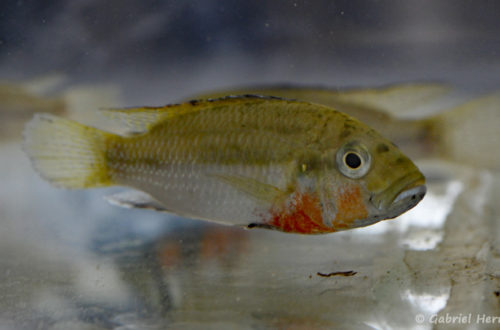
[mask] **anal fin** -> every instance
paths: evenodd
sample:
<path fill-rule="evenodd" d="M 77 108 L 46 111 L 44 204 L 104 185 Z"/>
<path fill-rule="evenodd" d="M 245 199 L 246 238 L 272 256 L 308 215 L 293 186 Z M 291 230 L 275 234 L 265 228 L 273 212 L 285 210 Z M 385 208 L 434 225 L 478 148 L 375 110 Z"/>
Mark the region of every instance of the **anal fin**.
<path fill-rule="evenodd" d="M 111 204 L 117 206 L 126 208 L 130 208 L 149 209 L 161 212 L 171 212 L 164 206 L 148 194 L 141 191 L 133 190 L 127 190 L 122 192 L 107 196 L 104 198 Z"/>

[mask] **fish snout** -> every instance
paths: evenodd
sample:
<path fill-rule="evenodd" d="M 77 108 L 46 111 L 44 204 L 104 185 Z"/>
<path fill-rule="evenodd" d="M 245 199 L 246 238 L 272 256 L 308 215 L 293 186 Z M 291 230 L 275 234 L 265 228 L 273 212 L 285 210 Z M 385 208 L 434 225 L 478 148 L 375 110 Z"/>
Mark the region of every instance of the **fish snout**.
<path fill-rule="evenodd" d="M 419 203 L 424 197 L 426 193 L 426 186 L 422 184 L 409 189 L 405 190 L 398 194 L 392 203 L 390 208 L 397 207 L 400 205 L 406 206 L 407 210 L 413 207 Z"/>
<path fill-rule="evenodd" d="M 385 190 L 373 196 L 370 199 L 373 204 L 385 218 L 394 218 L 417 205 L 424 197 L 426 193 L 425 178 L 419 171 L 416 171 L 399 179 Z"/>

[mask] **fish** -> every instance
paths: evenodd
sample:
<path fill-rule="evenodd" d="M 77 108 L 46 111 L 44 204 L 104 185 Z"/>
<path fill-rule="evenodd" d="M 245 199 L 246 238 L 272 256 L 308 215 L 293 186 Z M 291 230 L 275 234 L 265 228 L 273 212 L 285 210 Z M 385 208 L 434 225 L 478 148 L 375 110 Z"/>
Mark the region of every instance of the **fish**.
<path fill-rule="evenodd" d="M 418 204 L 426 193 L 425 178 L 417 166 L 392 143 L 368 126 L 343 113 L 322 105 L 269 96 L 243 95 L 186 102 L 158 107 L 146 107 L 100 110 L 127 126 L 127 133 L 117 134 L 49 114 L 37 114 L 25 127 L 23 148 L 41 177 L 58 187 L 78 189 L 113 186 L 125 186 L 133 189 L 107 197 L 110 202 L 123 207 L 144 208 L 212 222 L 249 228 L 263 228 L 301 234 L 321 234 L 367 226 L 385 219 L 395 218 Z"/>
<path fill-rule="evenodd" d="M 48 112 L 60 115 L 66 114 L 66 105 L 63 100 L 59 98 L 40 95 L 30 90 L 27 86 L 6 82 L 0 82 L 0 141 L 17 139 L 21 138 L 21 134 L 24 124 L 32 117 L 35 112 Z"/>
<path fill-rule="evenodd" d="M 204 93 L 199 94 L 193 97 L 207 98 L 222 95 L 242 94 L 246 93 L 281 97 L 311 102 L 328 106 L 345 113 L 370 126 L 397 145 L 407 156 L 414 160 L 437 159 L 496 171 L 500 170 L 500 154 L 494 151 L 500 136 L 498 129 L 500 125 L 500 91 L 493 92 L 451 107 L 439 108 L 444 97 L 448 96 L 453 89 L 451 85 L 443 83 L 404 83 L 378 87 L 345 89 L 299 85 L 277 85 L 257 86 Z M 426 107 L 430 108 L 434 111 L 418 116 L 419 110 Z"/>
<path fill-rule="evenodd" d="M 97 106 L 118 104 L 119 100 L 119 90 L 113 85 L 100 85 L 96 86 L 78 85 L 69 87 L 67 80 L 64 76 L 56 75 L 48 75 L 21 82 L 0 81 L 0 142 L 16 141 L 21 139 L 24 125 L 33 117 L 34 113 L 44 112 L 93 124 L 103 123 L 103 118 L 95 118 L 88 109 Z M 112 123 L 106 123 L 106 127 L 110 127 Z"/>

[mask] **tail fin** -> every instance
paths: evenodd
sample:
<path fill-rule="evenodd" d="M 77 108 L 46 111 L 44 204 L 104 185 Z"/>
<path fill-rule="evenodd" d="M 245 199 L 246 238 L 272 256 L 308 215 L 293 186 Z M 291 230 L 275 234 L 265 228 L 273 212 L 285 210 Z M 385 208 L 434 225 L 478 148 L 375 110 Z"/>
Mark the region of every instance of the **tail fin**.
<path fill-rule="evenodd" d="M 451 160 L 480 167 L 498 170 L 500 169 L 500 154 L 498 151 L 500 139 L 500 91 L 471 101 L 431 118 L 434 124 L 434 132 L 435 136 L 439 136 L 440 144 L 439 149 L 443 156 Z"/>
<path fill-rule="evenodd" d="M 86 188 L 107 186 L 112 184 L 108 171 L 106 161 L 106 139 L 113 136 L 112 134 L 65 119 L 47 114 L 36 114 L 32 120 L 26 125 L 24 132 L 24 149 L 31 161 L 33 166 L 42 177 L 56 186 L 67 188 Z"/>

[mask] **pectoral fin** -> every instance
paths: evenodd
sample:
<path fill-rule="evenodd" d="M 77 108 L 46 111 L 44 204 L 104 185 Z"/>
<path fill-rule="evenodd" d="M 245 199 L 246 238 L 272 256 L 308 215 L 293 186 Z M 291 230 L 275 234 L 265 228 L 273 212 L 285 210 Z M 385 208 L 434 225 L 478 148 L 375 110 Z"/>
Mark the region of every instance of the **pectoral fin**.
<path fill-rule="evenodd" d="M 134 208 L 149 209 L 161 212 L 171 212 L 157 201 L 149 195 L 141 191 L 131 190 L 125 191 L 108 196 L 105 196 L 105 198 L 110 204 L 126 208 Z"/>
<path fill-rule="evenodd" d="M 322 210 L 322 214 L 323 224 L 328 227 L 333 227 L 333 220 L 335 219 L 337 211 L 335 203 L 335 199 L 334 197 L 333 190 L 327 187 L 326 180 L 319 181 L 320 193 L 320 201 Z"/>
<path fill-rule="evenodd" d="M 249 195 L 253 198 L 263 202 L 271 202 L 280 197 L 285 196 L 286 192 L 281 190 L 275 186 L 265 183 L 259 181 L 245 176 L 234 175 L 212 174 L 211 176 L 215 177 L 228 184 L 232 186 L 238 190 L 245 193 Z"/>

